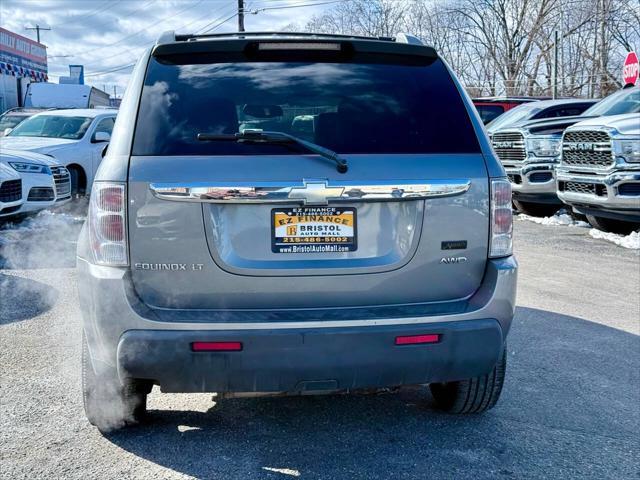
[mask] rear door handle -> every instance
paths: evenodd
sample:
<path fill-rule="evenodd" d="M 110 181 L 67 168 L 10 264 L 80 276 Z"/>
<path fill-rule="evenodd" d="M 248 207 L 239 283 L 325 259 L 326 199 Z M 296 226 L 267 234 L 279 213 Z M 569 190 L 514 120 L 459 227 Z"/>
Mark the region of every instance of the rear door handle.
<path fill-rule="evenodd" d="M 472 182 L 468 179 L 423 180 L 390 180 L 361 182 L 329 182 L 323 179 L 305 179 L 299 184 L 271 182 L 255 182 L 209 183 L 203 182 L 181 183 L 151 183 L 150 189 L 154 196 L 160 199 L 173 201 L 215 203 L 252 204 L 300 203 L 304 205 L 326 205 L 330 202 L 359 202 L 406 201 L 458 195 L 469 190 Z"/>

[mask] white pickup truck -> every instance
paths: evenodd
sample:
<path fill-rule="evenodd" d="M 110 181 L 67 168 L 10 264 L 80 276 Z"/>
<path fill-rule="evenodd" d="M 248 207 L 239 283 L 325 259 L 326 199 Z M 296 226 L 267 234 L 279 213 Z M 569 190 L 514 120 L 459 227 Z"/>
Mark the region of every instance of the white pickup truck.
<path fill-rule="evenodd" d="M 68 169 L 71 176 L 72 195 L 82 195 L 90 191 L 95 173 L 101 161 L 104 148 L 109 142 L 118 110 L 106 109 L 70 109 L 68 110 L 52 110 L 37 114 L 15 127 L 7 136 L 0 138 L 0 148 L 4 149 L 23 150 L 45 154 L 53 158 Z"/>

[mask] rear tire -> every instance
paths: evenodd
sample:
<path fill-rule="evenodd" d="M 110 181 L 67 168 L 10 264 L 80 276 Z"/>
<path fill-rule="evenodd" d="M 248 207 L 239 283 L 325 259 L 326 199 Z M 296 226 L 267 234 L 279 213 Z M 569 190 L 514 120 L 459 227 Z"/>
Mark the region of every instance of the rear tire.
<path fill-rule="evenodd" d="M 450 382 L 429 384 L 429 387 L 438 407 L 445 412 L 453 414 L 464 414 L 481 413 L 494 407 L 500 397 L 506 372 L 506 346 L 502 352 L 498 361 L 490 373 L 477 377 L 465 380 Z"/>
<path fill-rule="evenodd" d="M 537 217 L 546 217 L 554 215 L 560 208 L 560 206 L 551 204 L 539 204 L 519 201 L 514 199 L 513 202 L 519 212 L 532 216 Z"/>
<path fill-rule="evenodd" d="M 88 348 L 86 339 L 83 332 L 82 343 L 82 381 L 83 401 L 86 417 L 92 425 L 96 426 L 101 433 L 106 433 L 141 422 L 146 414 L 146 406 L 147 394 L 149 390 L 148 386 L 131 382 L 125 385 L 121 384 L 114 369 L 106 368 L 97 373 L 93 367 Z"/>
<path fill-rule="evenodd" d="M 627 222 L 598 216 L 586 215 L 588 222 L 595 228 L 602 231 L 625 235 L 629 234 L 639 228 L 640 224 L 632 222 Z"/>

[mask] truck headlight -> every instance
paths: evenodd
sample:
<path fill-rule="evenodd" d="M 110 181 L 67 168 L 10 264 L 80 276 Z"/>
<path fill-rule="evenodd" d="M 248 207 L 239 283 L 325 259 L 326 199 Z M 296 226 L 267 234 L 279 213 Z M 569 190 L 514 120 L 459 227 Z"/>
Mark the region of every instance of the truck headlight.
<path fill-rule="evenodd" d="M 26 173 L 47 174 L 51 175 L 52 173 L 50 169 L 47 165 L 37 164 L 22 162 L 9 162 L 9 164 L 12 168 L 21 173 Z"/>
<path fill-rule="evenodd" d="M 632 163 L 636 163 L 640 162 L 640 139 L 631 139 L 627 140 L 617 139 L 613 139 L 613 147 L 615 155 L 618 156 L 623 157 L 626 162 Z"/>
<path fill-rule="evenodd" d="M 538 157 L 555 157 L 560 155 L 561 151 L 561 138 L 553 138 L 543 137 L 541 138 L 530 138 L 526 140 L 527 150 L 534 155 Z"/>

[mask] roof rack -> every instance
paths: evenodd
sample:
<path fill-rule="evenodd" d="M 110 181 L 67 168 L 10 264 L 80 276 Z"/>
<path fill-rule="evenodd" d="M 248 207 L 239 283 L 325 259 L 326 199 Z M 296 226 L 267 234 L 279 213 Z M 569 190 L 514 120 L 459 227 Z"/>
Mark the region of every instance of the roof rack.
<path fill-rule="evenodd" d="M 403 33 L 398 34 L 396 37 L 389 37 L 383 36 L 373 37 L 353 35 L 316 33 L 302 32 L 269 32 L 265 31 L 257 32 L 242 32 L 220 33 L 196 34 L 177 34 L 173 31 L 166 31 L 160 35 L 156 42 L 156 46 L 169 43 L 188 41 L 196 41 L 200 39 L 217 38 L 227 38 L 231 37 L 240 38 L 263 37 L 297 37 L 312 38 L 333 39 L 337 38 L 344 39 L 371 40 L 394 42 L 411 44 L 416 45 L 424 45 L 417 37 Z"/>

